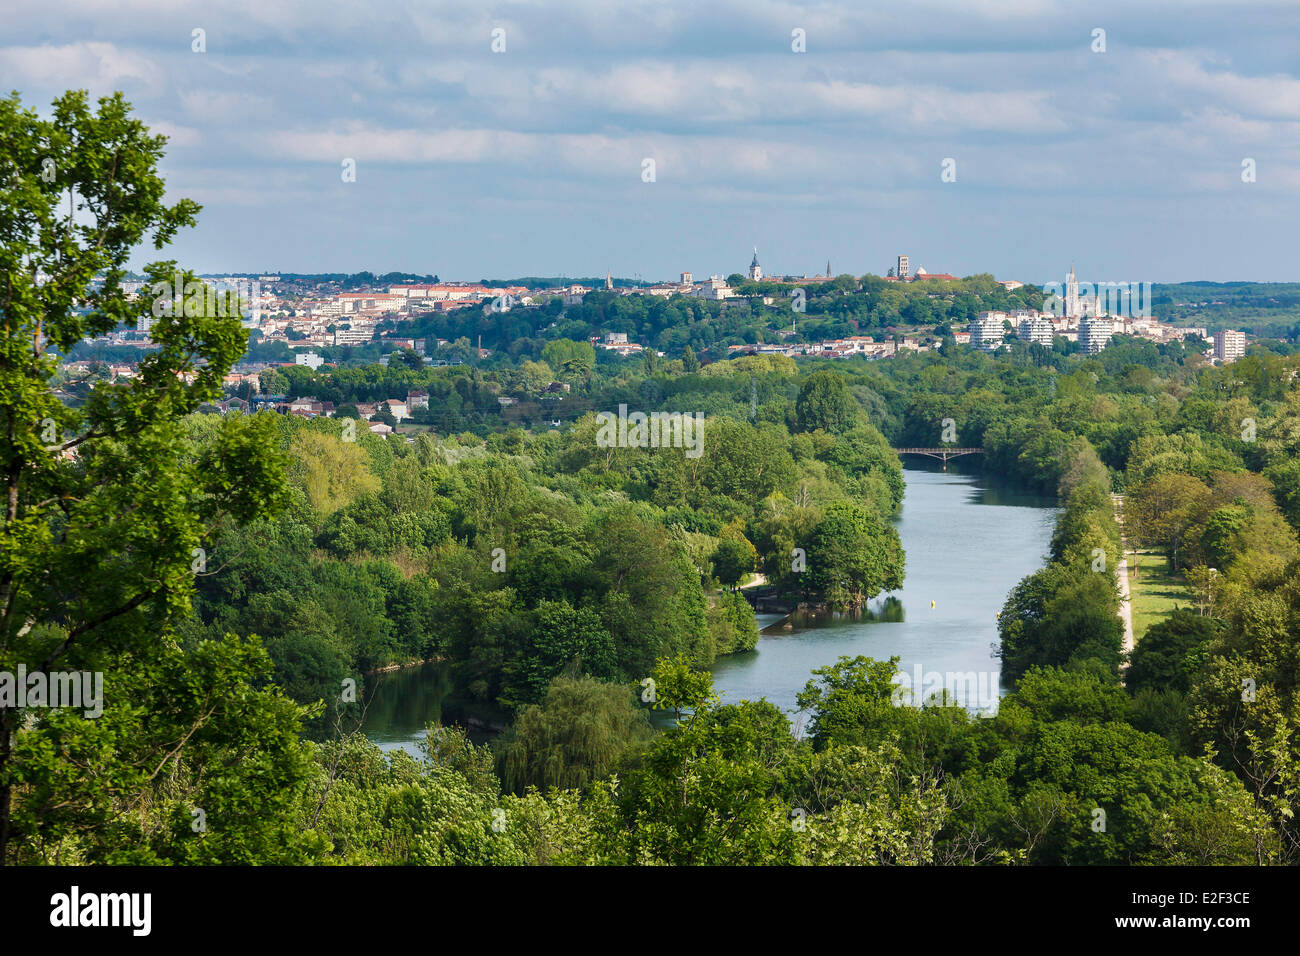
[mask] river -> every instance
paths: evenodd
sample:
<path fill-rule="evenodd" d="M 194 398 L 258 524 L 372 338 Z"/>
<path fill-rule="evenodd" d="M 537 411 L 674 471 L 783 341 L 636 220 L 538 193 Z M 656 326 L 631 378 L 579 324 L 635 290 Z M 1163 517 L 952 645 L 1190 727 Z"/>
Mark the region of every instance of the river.
<path fill-rule="evenodd" d="M 762 615 L 760 640 L 755 651 L 720 658 L 713 669 L 715 689 L 725 702 L 766 698 L 798 721 L 796 699 L 815 669 L 832 664 L 841 656 L 865 656 L 884 661 L 895 655 L 916 700 L 944 687 L 970 711 L 992 712 L 1000 695 L 1000 662 L 996 656 L 997 616 L 1011 588 L 1044 563 L 1056 514 L 1055 501 L 995 483 L 973 473 L 909 463 L 905 470 L 906 493 L 896 522 L 906 556 L 905 587 L 876 599 L 862 614 L 781 617 Z"/>
<path fill-rule="evenodd" d="M 880 597 L 858 615 L 760 616 L 761 637 L 756 650 L 719 659 L 713 668 L 715 688 L 725 702 L 765 697 L 792 716 L 797 728 L 802 726 L 795 699 L 816 668 L 832 664 L 841 656 L 899 657 L 906 684 L 914 685 L 917 699 L 945 686 L 958 702 L 973 711 L 992 712 L 1000 693 L 996 616 L 1012 586 L 1044 563 L 1056 514 L 1055 502 L 984 478 L 973 471 L 906 461 L 906 494 L 896 523 L 906 555 L 905 587 Z M 450 689 L 444 668 L 436 664 L 379 675 L 368 692 L 364 732 L 384 750 L 400 747 L 413 753 L 429 723 L 442 717 L 442 704 Z"/>

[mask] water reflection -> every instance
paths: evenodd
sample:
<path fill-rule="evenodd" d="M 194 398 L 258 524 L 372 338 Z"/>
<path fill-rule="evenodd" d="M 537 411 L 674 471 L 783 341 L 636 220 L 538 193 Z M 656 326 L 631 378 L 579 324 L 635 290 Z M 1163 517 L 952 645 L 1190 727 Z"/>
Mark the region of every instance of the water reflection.
<path fill-rule="evenodd" d="M 713 670 L 715 687 L 725 702 L 765 697 L 803 724 L 794 699 L 816 668 L 833 664 L 839 656 L 868 656 L 882 661 L 897 655 L 917 690 L 925 694 L 937 679 L 956 688 L 955 696 L 972 710 L 987 710 L 987 696 L 998 696 L 1000 664 L 994 652 L 997 640 L 996 615 L 1011 587 L 1043 564 L 1056 512 L 1054 501 L 949 465 L 947 473 L 924 463 L 907 465 L 907 491 L 897 525 L 907 557 L 904 588 L 886 595 L 857 611 L 802 611 L 790 615 L 758 614 L 761 636 L 757 649 L 719 659 Z M 448 664 L 430 664 L 375 676 L 367 682 L 365 733 L 384 749 L 401 747 L 413 753 L 430 722 L 462 722 L 480 743 L 492 732 L 453 695 Z"/>
<path fill-rule="evenodd" d="M 951 686 L 960 705 L 986 713 L 1000 692 L 1000 662 L 996 656 L 996 617 L 1011 587 L 1043 564 L 1056 512 L 1055 501 L 1003 483 L 988 481 L 969 470 L 907 464 L 907 491 L 897 525 L 906 555 L 905 587 L 886 595 L 859 611 L 798 611 L 788 617 L 760 617 L 760 641 L 753 651 L 720 659 L 713 668 L 715 687 L 725 701 L 766 698 L 798 720 L 795 698 L 815 669 L 833 664 L 840 656 L 864 656 L 883 661 L 898 655 L 901 668 L 922 692 L 935 685 Z"/>
<path fill-rule="evenodd" d="M 891 594 L 881 599 L 870 602 L 862 608 L 836 611 L 824 610 L 797 610 L 763 627 L 760 632 L 760 636 L 778 636 L 786 632 L 816 627 L 821 628 L 852 625 L 873 622 L 886 622 L 899 623 L 905 620 L 904 605 L 899 598 Z"/>

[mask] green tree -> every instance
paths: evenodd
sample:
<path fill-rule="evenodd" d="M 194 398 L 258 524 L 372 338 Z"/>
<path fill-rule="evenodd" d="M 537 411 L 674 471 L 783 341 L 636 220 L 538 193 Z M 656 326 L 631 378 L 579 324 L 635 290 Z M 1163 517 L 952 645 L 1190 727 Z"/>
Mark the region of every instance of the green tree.
<path fill-rule="evenodd" d="M 757 555 L 752 545 L 747 540 L 731 538 L 723 538 L 713 552 L 710 561 L 714 575 L 720 583 L 726 586 L 735 586 L 748 574 L 753 571 Z"/>
<path fill-rule="evenodd" d="M 841 375 L 829 370 L 821 370 L 811 374 L 801 386 L 796 403 L 796 413 L 800 431 L 812 431 L 822 429 L 831 432 L 841 432 L 850 429 L 857 423 L 860 412 Z"/>
<path fill-rule="evenodd" d="M 1126 688 L 1135 693 L 1144 688 L 1171 690 L 1187 693 L 1190 689 L 1192 677 L 1203 665 L 1208 644 L 1216 633 L 1213 621 L 1185 609 L 1175 609 L 1168 619 L 1152 624 L 1131 654 L 1131 662 L 1125 676 Z"/>
<path fill-rule="evenodd" d="M 716 702 L 717 698 L 713 690 L 711 673 L 701 670 L 682 654 L 671 658 L 662 658 L 657 661 L 651 675 L 653 689 L 653 709 L 673 710 L 676 719 L 680 720 L 683 710 L 694 711 Z"/>
<path fill-rule="evenodd" d="M 371 472 L 369 458 L 359 442 L 347 442 L 326 433 L 312 430 L 299 433 L 293 441 L 294 472 L 306 492 L 309 504 L 323 515 L 329 515 L 367 493 L 379 491 L 381 480 Z"/>
<path fill-rule="evenodd" d="M 546 344 L 542 352 L 542 360 L 558 373 L 561 381 L 572 383 L 586 382 L 595 366 L 595 351 L 590 343 L 561 338 Z"/>
<path fill-rule="evenodd" d="M 683 370 L 689 374 L 697 372 L 700 368 L 700 364 L 695 352 L 690 345 L 686 345 L 683 350 Z"/>
<path fill-rule="evenodd" d="M 189 437 L 183 417 L 221 396 L 221 381 L 248 344 L 234 301 L 214 299 L 194 275 L 165 260 L 145 265 L 149 293 L 131 301 L 121 287 L 129 257 L 146 238 L 161 250 L 182 226 L 194 225 L 199 206 L 186 199 L 167 207 L 157 169 L 166 139 L 150 134 L 119 94 L 101 99 L 93 111 L 83 91 L 58 97 L 47 120 L 22 108 L 16 95 L 0 101 L 0 147 L 7 187 L 0 194 L 0 266 L 5 284 L 0 355 L 0 471 L 8 495 L 0 521 L 0 671 L 80 671 L 103 674 L 104 706 L 98 718 L 76 709 L 33 712 L 0 707 L 0 862 L 268 862 L 295 860 L 304 840 L 286 827 L 284 799 L 295 799 L 305 771 L 297 738 L 300 710 L 264 682 L 268 663 L 263 649 L 228 638 L 180 649 L 174 626 L 189 610 L 196 577 L 223 532 L 278 508 L 287 493 L 273 415 L 222 418 L 201 442 Z M 121 384 L 98 384 L 79 408 L 61 405 L 49 385 L 57 360 L 51 348 L 67 353 L 80 339 L 146 320 L 157 349 L 140 359 L 138 376 Z M 189 827 L 193 805 L 214 816 L 212 830 L 202 836 Z"/>
<path fill-rule="evenodd" d="M 626 685 L 606 683 L 590 677 L 569 678 L 560 677 L 551 682 L 541 703 L 522 708 L 512 727 L 497 745 L 497 770 L 506 789 L 520 794 L 531 785 L 544 791 L 551 788 L 585 788 L 593 781 L 607 775 L 629 749 L 648 740 L 653 734 L 645 711 L 636 705 L 634 695 Z"/>
<path fill-rule="evenodd" d="M 807 556 L 808 566 L 807 575 L 810 585 L 835 607 L 860 606 L 883 591 L 901 588 L 904 572 L 904 556 L 897 530 L 874 513 L 853 502 L 837 501 L 830 504 L 808 538 Z"/>

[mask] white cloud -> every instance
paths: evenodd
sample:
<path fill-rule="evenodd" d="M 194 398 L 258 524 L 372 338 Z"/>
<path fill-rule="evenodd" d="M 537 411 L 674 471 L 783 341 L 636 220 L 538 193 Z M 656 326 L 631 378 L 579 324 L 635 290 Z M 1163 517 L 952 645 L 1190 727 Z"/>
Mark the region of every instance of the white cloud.
<path fill-rule="evenodd" d="M 184 109 L 191 117 L 202 119 L 210 123 L 233 122 L 244 123 L 252 121 L 272 109 L 272 101 L 269 97 L 238 91 L 222 91 L 207 89 L 178 90 L 178 97 Z"/>
<path fill-rule="evenodd" d="M 165 84 L 164 73 L 154 60 L 135 50 L 122 49 L 111 43 L 97 42 L 83 42 L 62 45 L 18 46 L 0 48 L 0 73 L 8 86 L 31 87 L 60 92 L 72 88 L 87 88 L 94 97 L 120 89 L 130 92 L 138 89 L 154 96 Z"/>

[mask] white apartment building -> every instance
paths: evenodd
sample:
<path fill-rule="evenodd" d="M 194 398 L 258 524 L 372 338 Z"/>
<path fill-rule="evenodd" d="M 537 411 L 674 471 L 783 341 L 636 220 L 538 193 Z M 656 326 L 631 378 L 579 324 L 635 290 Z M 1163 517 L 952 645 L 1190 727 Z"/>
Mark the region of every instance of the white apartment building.
<path fill-rule="evenodd" d="M 295 355 L 295 364 L 308 367 L 314 370 L 319 369 L 324 362 L 323 358 L 314 352 L 308 352 Z"/>
<path fill-rule="evenodd" d="M 1030 344 L 1037 343 L 1048 348 L 1052 347 L 1054 328 L 1052 322 L 1036 315 L 1031 317 L 1027 315 L 1018 319 L 1017 335 L 1020 340 Z"/>
<path fill-rule="evenodd" d="M 1243 332 L 1225 329 L 1216 331 L 1213 337 L 1214 347 L 1213 356 L 1221 362 L 1228 363 L 1243 357 L 1245 353 L 1246 337 Z"/>
<path fill-rule="evenodd" d="M 349 329 L 337 329 L 334 333 L 333 345 L 338 346 L 352 344 L 361 344 L 371 341 L 374 333 L 372 328 L 353 328 Z"/>
<path fill-rule="evenodd" d="M 1078 343 L 1082 352 L 1089 355 L 1097 354 L 1109 344 L 1113 331 L 1113 321 L 1105 317 L 1086 317 L 1079 320 L 1078 333 Z"/>
<path fill-rule="evenodd" d="M 970 346 L 975 349 L 988 352 L 995 352 L 1002 344 L 1005 331 L 1003 323 L 1007 317 L 1005 312 L 980 312 L 976 319 L 969 322 Z"/>

